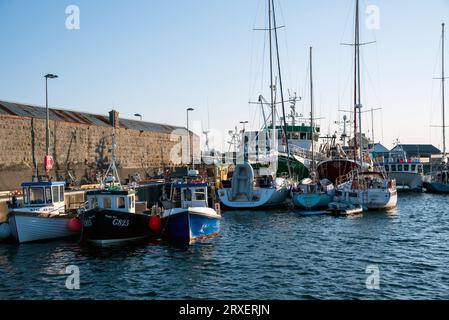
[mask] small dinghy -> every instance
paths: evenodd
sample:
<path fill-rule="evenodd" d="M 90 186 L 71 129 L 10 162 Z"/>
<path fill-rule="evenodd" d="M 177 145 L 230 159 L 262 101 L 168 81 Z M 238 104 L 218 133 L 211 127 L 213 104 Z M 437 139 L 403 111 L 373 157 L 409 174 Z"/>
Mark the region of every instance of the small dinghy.
<path fill-rule="evenodd" d="M 362 214 L 364 210 L 362 206 L 358 204 L 353 204 L 345 202 L 334 202 L 329 204 L 329 208 L 326 212 L 330 215 L 339 216 L 348 216 Z"/>
<path fill-rule="evenodd" d="M 304 211 L 306 212 L 301 212 L 300 215 L 305 216 L 315 216 L 326 215 L 329 213 L 326 211 Z"/>

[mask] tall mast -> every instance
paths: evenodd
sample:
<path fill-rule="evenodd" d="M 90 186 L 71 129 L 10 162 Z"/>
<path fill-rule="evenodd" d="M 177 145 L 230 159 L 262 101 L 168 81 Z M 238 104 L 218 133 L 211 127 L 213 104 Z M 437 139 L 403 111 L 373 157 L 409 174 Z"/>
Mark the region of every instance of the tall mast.
<path fill-rule="evenodd" d="M 274 92 L 273 69 L 273 63 L 272 40 L 272 11 L 271 0 L 268 0 L 269 22 L 269 48 L 270 70 L 270 90 L 271 106 L 272 118 L 272 143 L 273 141 L 272 149 L 275 148 L 277 136 L 276 138 L 276 108 L 274 100 Z"/>
<path fill-rule="evenodd" d="M 446 156 L 446 134 L 445 115 L 445 65 L 445 61 L 444 57 L 445 51 L 445 23 L 442 23 L 442 105 L 443 125 L 443 158 L 447 157 Z"/>
<path fill-rule="evenodd" d="M 356 0 L 355 26 L 354 59 L 354 158 L 357 162 L 358 157 L 357 152 L 358 147 L 360 147 L 360 164 L 362 167 L 363 155 L 363 142 L 362 138 L 361 117 L 361 110 L 362 106 L 361 101 L 361 88 L 360 53 L 360 32 L 359 9 L 359 0 Z M 359 140 L 360 146 L 358 146 L 357 139 L 357 133 L 359 136 Z"/>
<path fill-rule="evenodd" d="M 310 47 L 310 96 L 311 110 L 310 114 L 311 128 L 312 134 L 311 134 L 312 154 L 312 170 L 313 172 L 315 168 L 314 157 L 314 105 L 313 84 L 313 61 L 312 59 L 313 49 L 314 48 Z"/>
<path fill-rule="evenodd" d="M 276 17 L 275 13 L 274 0 L 271 0 L 273 16 L 273 21 L 276 49 L 277 58 L 278 72 L 280 91 L 281 97 L 281 101 L 283 117 L 283 133 L 285 138 L 287 157 L 287 165 L 289 173 L 289 177 L 293 176 L 292 175 L 290 163 L 290 157 L 288 140 L 287 129 L 287 122 L 285 111 L 285 104 L 284 99 L 282 79 L 281 70 L 278 41 L 277 30 Z"/>

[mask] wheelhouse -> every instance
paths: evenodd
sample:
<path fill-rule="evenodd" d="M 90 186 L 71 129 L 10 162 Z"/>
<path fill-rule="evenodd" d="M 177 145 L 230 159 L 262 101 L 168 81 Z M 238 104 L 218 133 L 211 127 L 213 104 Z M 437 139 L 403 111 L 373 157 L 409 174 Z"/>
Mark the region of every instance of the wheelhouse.
<path fill-rule="evenodd" d="M 110 190 L 106 189 L 104 190 L 99 190 L 89 191 L 86 193 L 87 201 L 87 205 L 88 209 L 114 210 L 115 211 L 131 213 L 135 213 L 135 200 L 136 195 L 134 190 Z"/>
<path fill-rule="evenodd" d="M 27 182 L 22 184 L 23 203 L 24 207 L 31 207 L 56 206 L 64 206 L 65 202 L 65 182 L 55 182 L 49 181 L 47 182 Z"/>
<path fill-rule="evenodd" d="M 172 184 L 172 193 L 171 198 L 177 208 L 178 206 L 184 209 L 191 207 L 208 207 L 208 183 L 199 183 L 197 184 L 194 183 L 190 184 Z"/>
<path fill-rule="evenodd" d="M 385 163 L 384 166 L 386 172 L 397 173 L 408 173 L 419 174 L 423 174 L 423 164 L 419 162 L 395 162 L 391 163 Z"/>

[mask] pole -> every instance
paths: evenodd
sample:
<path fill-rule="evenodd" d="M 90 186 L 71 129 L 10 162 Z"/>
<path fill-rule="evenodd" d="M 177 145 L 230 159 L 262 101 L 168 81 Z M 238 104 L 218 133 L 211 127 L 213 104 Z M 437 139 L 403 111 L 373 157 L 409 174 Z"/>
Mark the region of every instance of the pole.
<path fill-rule="evenodd" d="M 272 13 L 271 0 L 268 0 L 269 14 L 269 42 L 270 76 L 270 96 L 271 100 L 272 118 L 272 136 L 273 134 L 272 140 L 273 144 L 271 149 L 274 149 L 276 144 L 276 121 L 275 116 L 276 118 L 276 114 L 274 99 L 273 73 L 273 63 L 272 42 Z"/>
<path fill-rule="evenodd" d="M 190 162 L 191 154 L 191 142 L 190 140 L 191 136 L 190 138 L 189 123 L 189 110 L 185 111 L 187 112 L 187 128 L 188 142 L 188 146 L 187 151 L 189 160 Z"/>
<path fill-rule="evenodd" d="M 312 171 L 316 170 L 315 169 L 314 156 L 314 106 L 313 85 L 313 61 L 312 59 L 313 49 L 314 48 L 310 47 L 310 94 L 311 110 L 310 114 L 311 128 L 312 133 L 311 134 L 311 141 L 312 147 L 311 145 L 312 155 Z"/>
<path fill-rule="evenodd" d="M 275 39 L 277 59 L 278 71 L 280 90 L 281 97 L 281 101 L 283 116 L 283 133 L 285 137 L 286 148 L 287 156 L 287 165 L 290 179 L 292 176 L 292 172 L 290 162 L 290 156 L 288 138 L 287 126 L 285 110 L 285 104 L 284 100 L 283 87 L 281 71 L 278 40 L 277 31 L 276 17 L 275 13 L 274 0 L 270 1 L 272 2 L 273 19 Z"/>
<path fill-rule="evenodd" d="M 443 23 L 442 26 L 442 103 L 443 123 L 443 158 L 447 157 L 446 156 L 446 134 L 445 115 L 445 69 L 444 71 L 445 65 L 444 55 L 445 51 L 445 23 Z"/>
<path fill-rule="evenodd" d="M 46 155 L 50 154 L 49 153 L 49 117 L 48 98 L 48 77 L 45 77 L 45 82 L 46 100 Z"/>

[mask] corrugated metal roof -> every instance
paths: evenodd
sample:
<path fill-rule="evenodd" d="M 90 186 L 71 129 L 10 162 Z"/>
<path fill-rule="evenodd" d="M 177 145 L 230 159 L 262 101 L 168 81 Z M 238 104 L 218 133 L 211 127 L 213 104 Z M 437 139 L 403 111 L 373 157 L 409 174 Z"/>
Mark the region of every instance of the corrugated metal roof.
<path fill-rule="evenodd" d="M 93 114 L 69 110 L 49 108 L 49 116 L 50 120 L 63 121 L 89 125 L 102 126 L 110 126 L 109 116 Z M 4 101 L 0 101 L 0 115 L 10 115 L 22 117 L 26 117 L 44 119 L 46 118 L 46 111 L 45 107 L 35 106 Z M 121 126 L 119 127 L 134 130 L 155 132 L 166 133 L 170 133 L 176 130 L 187 130 L 184 128 L 165 124 L 161 124 L 120 118 L 119 121 Z"/>
<path fill-rule="evenodd" d="M 400 146 L 409 156 L 414 155 L 421 155 L 425 154 L 432 155 L 436 155 L 441 154 L 440 150 L 434 146 L 429 144 L 422 144 L 424 145 L 418 144 L 401 144 L 392 149 L 392 151 L 396 150 Z"/>

